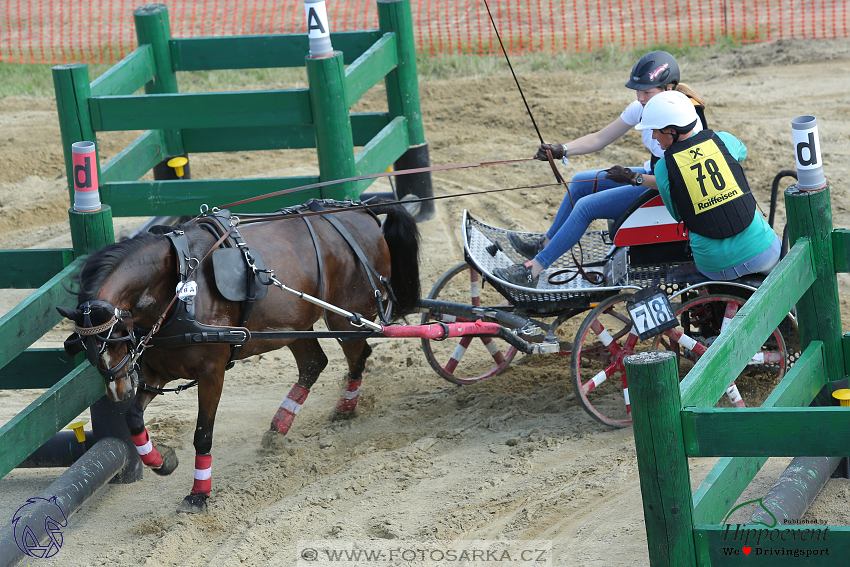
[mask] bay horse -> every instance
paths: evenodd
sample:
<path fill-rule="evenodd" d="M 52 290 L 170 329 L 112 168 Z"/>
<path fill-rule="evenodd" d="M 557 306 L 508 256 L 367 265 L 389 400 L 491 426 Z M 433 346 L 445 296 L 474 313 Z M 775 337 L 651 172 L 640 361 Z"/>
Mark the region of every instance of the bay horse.
<path fill-rule="evenodd" d="M 88 359 L 105 378 L 107 395 L 112 402 L 130 399 L 139 380 L 139 387 L 125 420 L 143 463 L 161 475 L 171 474 L 178 464 L 173 450 L 157 451 L 144 425 L 144 409 L 169 381 L 181 379 L 197 381 L 199 409 L 193 443 L 196 452 L 194 486 L 177 511 L 205 513 L 211 488 L 211 447 L 216 412 L 222 392 L 226 367 L 237 360 L 288 346 L 294 356 L 299 377 L 272 419 L 272 429 L 285 436 L 314 383 L 329 362 L 316 337 L 239 340 L 235 354 L 231 343 L 207 343 L 157 347 L 154 331 L 164 319 L 160 333 L 166 334 L 176 311 L 187 308 L 185 272 L 189 268 L 197 288 L 190 302 L 203 333 L 196 333 L 197 342 L 225 328 L 261 333 L 271 331 L 312 331 L 314 323 L 324 316 L 329 331 L 352 331 L 356 322 L 280 289 L 269 287 L 265 296 L 255 300 L 246 324 L 240 324 L 245 302 L 227 300 L 217 286 L 213 258 L 207 257 L 224 239 L 194 220 L 168 234 L 145 233 L 99 249 L 88 258 L 80 273 L 79 305 L 75 309 L 56 307 L 61 314 L 74 322 L 76 332 L 65 344 L 70 354 L 85 351 Z M 414 218 L 401 205 L 368 206 L 375 214 L 353 207 L 338 214 L 297 218 L 285 218 L 240 225 L 237 233 L 280 283 L 372 321 L 379 313 L 376 296 L 394 296 L 393 318 L 414 311 L 420 292 L 418 257 L 418 230 Z M 364 366 L 371 349 L 363 338 L 340 341 L 348 366 L 347 385 L 335 408 L 336 415 L 351 415 L 357 404 Z M 182 262 L 177 252 L 176 234 L 184 234 L 188 247 Z M 382 278 L 370 276 L 359 252 Z M 376 214 L 386 214 L 382 228 Z"/>

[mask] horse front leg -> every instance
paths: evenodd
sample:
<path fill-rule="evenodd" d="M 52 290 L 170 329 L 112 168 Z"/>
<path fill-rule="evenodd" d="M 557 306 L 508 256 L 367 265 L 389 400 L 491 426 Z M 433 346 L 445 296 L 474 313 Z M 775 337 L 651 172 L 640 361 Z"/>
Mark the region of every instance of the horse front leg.
<path fill-rule="evenodd" d="M 333 418 L 338 419 L 353 417 L 355 408 L 358 403 L 363 371 L 367 360 L 372 351 L 371 347 L 365 341 L 354 341 L 342 343 L 342 347 L 348 363 L 349 369 L 346 386 L 334 409 Z"/>
<path fill-rule="evenodd" d="M 144 422 L 144 412 L 148 404 L 157 394 L 144 390 L 138 389 L 133 404 L 128 410 L 125 417 L 135 447 L 143 464 L 159 475 L 169 475 L 176 469 L 179 463 L 176 453 L 172 448 L 166 448 L 161 453 L 152 442 Z M 149 368 L 143 365 L 143 376 L 147 376 L 156 383 L 158 382 Z"/>
<path fill-rule="evenodd" d="M 299 339 L 288 345 L 295 358 L 299 374 L 298 379 L 276 412 L 271 423 L 271 430 L 276 431 L 282 435 L 286 435 L 295 417 L 306 400 L 309 390 L 327 365 L 328 360 L 317 339 Z"/>
<path fill-rule="evenodd" d="M 199 385 L 198 396 L 199 411 L 194 438 L 195 456 L 194 482 L 190 494 L 186 496 L 177 509 L 178 512 L 199 514 L 206 513 L 211 490 L 211 468 L 212 458 L 211 453 L 212 441 L 215 418 L 223 387 L 224 375 L 224 361 L 221 365 L 198 372 Z"/>

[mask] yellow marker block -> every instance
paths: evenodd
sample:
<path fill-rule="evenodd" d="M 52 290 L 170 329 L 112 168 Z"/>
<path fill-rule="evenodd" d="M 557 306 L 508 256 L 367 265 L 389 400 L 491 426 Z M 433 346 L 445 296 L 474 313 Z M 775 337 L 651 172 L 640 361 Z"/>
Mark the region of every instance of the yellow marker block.
<path fill-rule="evenodd" d="M 73 430 L 75 434 L 78 441 L 82 443 L 85 442 L 86 436 L 85 437 L 84 425 L 88 422 L 84 421 L 80 421 L 69 424 L 65 429 Z"/>
<path fill-rule="evenodd" d="M 840 401 L 840 406 L 846 406 L 850 407 L 850 389 L 839 389 L 832 393 L 832 396 Z"/>
<path fill-rule="evenodd" d="M 183 167 L 188 163 L 188 159 L 182 156 L 178 156 L 169 160 L 167 163 L 168 166 L 174 168 L 176 174 L 178 178 L 182 178 L 184 174 L 184 170 Z"/>

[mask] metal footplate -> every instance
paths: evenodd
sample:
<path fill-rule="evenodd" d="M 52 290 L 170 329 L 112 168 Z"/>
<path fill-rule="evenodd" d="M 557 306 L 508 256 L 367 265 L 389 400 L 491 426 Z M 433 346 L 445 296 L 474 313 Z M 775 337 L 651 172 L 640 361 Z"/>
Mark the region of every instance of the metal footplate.
<path fill-rule="evenodd" d="M 603 231 L 588 231 L 582 239 L 581 256 L 579 260 L 585 270 L 602 273 L 605 280 L 602 284 L 593 284 L 580 276 L 562 284 L 549 284 L 549 276 L 560 270 L 574 270 L 575 266 L 571 254 L 567 253 L 541 273 L 539 280 L 534 287 L 517 286 L 494 276 L 494 270 L 528 260 L 511 246 L 508 236 L 511 231 L 490 226 L 472 217 L 468 211 L 464 209 L 462 225 L 466 260 L 506 297 L 517 307 L 537 311 L 553 311 L 569 308 L 587 308 L 593 300 L 623 289 L 639 288 L 628 284 L 628 273 L 626 267 L 626 248 L 616 249 L 604 239 Z"/>

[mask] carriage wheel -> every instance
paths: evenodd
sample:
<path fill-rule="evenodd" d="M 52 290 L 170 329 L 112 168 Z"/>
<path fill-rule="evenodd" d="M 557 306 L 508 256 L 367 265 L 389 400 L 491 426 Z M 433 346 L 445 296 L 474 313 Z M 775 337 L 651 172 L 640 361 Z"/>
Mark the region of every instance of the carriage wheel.
<path fill-rule="evenodd" d="M 427 360 L 433 369 L 443 378 L 455 384 L 470 384 L 482 379 L 494 376 L 503 371 L 515 356 L 517 350 L 501 339 L 485 337 L 459 337 L 440 341 L 427 339 L 422 339 L 422 347 Z M 482 286 L 480 274 L 464 262 L 453 267 L 438 280 L 427 298 L 458 303 L 489 306 L 507 305 L 506 299 L 490 286 Z M 422 315 L 422 324 L 432 321 L 442 321 L 447 323 L 469 321 L 469 319 L 441 313 L 428 312 Z"/>
<path fill-rule="evenodd" d="M 710 294 L 696 297 L 680 304 L 673 304 L 680 326 L 655 337 L 652 348 L 676 351 L 679 366 L 680 379 L 684 378 L 705 351 L 717 337 L 724 325 L 724 319 L 730 320 L 746 300 L 740 297 L 723 294 Z M 746 407 L 746 398 L 765 397 L 765 394 L 764 374 L 769 375 L 772 383 L 768 386 L 771 390 L 784 375 L 788 367 L 789 361 L 787 346 L 778 327 L 768 339 L 741 374 L 729 387 L 727 394 L 718 402 L 718 406 L 733 407 Z M 756 390 L 764 390 L 761 394 L 756 394 Z M 742 397 L 739 388 L 745 392 Z"/>
<path fill-rule="evenodd" d="M 623 359 L 634 352 L 649 350 L 650 340 L 639 342 L 637 335 L 631 333 L 632 325 L 626 309 L 626 301 L 632 294 L 624 293 L 605 299 L 590 311 L 579 328 L 574 342 L 571 363 L 573 382 L 576 395 L 583 406 L 592 417 L 607 425 L 615 427 L 625 427 L 631 424 L 630 402 Z"/>

